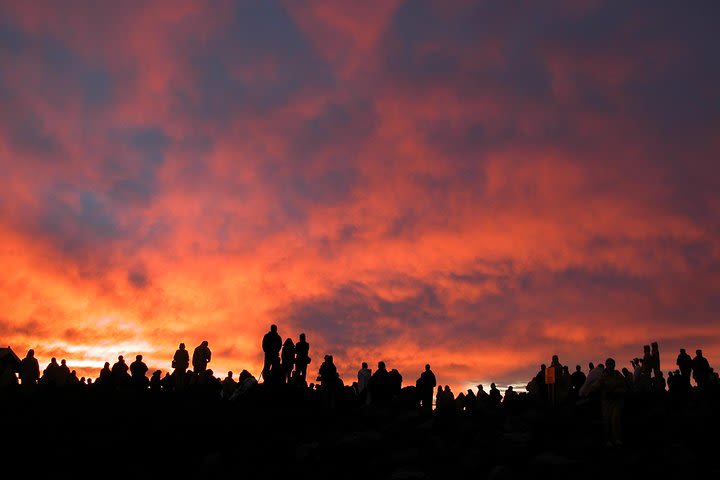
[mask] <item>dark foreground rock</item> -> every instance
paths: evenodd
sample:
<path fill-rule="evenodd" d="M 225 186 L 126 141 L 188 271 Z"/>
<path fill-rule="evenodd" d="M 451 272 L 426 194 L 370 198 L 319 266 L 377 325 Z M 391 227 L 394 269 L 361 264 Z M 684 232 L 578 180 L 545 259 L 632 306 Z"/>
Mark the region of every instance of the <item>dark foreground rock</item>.
<path fill-rule="evenodd" d="M 511 409 L 491 408 L 468 411 L 425 412 L 400 406 L 377 409 L 346 404 L 330 411 L 319 402 L 305 401 L 283 394 L 258 391 L 251 401 L 237 402 L 178 395 L 76 395 L 66 392 L 0 398 L 0 425 L 5 441 L 0 457 L 4 465 L 18 467 L 18 477 L 36 478 L 43 475 L 103 478 L 123 476 L 127 478 L 356 479 L 417 479 L 632 478 L 690 478 L 701 474 L 714 479 L 720 474 L 717 453 L 720 418 L 717 400 L 693 399 L 681 408 L 672 408 L 662 399 L 628 403 L 624 417 L 625 441 L 622 447 L 606 448 L 599 413 L 591 405 L 550 408 L 527 403 Z"/>

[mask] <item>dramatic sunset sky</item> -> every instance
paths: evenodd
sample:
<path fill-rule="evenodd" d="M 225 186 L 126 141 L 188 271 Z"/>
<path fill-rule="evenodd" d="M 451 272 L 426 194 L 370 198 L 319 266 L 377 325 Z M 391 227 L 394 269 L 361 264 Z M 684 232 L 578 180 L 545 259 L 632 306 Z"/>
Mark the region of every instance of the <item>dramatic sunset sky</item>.
<path fill-rule="evenodd" d="M 11 345 L 21 356 L 34 347 L 44 367 L 53 354 L 86 375 L 117 355 L 143 353 L 150 366 L 166 369 L 179 341 L 191 348 L 208 339 L 216 373 L 246 368 L 258 376 L 262 360 L 259 340 L 274 322 L 283 337 L 307 333 L 314 375 L 324 354 L 333 353 L 344 380 L 353 381 L 360 362 L 384 360 L 412 384 L 428 361 L 441 381 L 457 388 L 483 381 L 523 382 L 556 352 L 570 366 L 615 356 L 622 367 L 650 341 L 659 341 L 665 371 L 674 365 L 677 348 L 703 348 L 715 367 L 720 356 L 720 16 L 719 1 L 421 1 L 76 1 L 0 1 L 0 345 Z"/>

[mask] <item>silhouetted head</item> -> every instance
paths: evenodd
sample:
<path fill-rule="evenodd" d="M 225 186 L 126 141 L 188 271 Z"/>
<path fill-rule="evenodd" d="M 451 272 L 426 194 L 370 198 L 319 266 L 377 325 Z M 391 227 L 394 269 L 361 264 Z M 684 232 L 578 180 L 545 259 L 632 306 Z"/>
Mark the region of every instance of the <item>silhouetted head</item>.
<path fill-rule="evenodd" d="M 227 375 L 228 377 L 228 378 L 232 379 L 233 375 L 233 372 L 232 371 L 228 371 Z"/>
<path fill-rule="evenodd" d="M 142 355 L 136 355 L 136 360 L 138 361 L 142 361 L 143 357 Z"/>
<path fill-rule="evenodd" d="M 496 384 L 495 383 L 491 383 L 491 389 L 495 389 L 496 388 Z"/>
<path fill-rule="evenodd" d="M 597 368 L 602 369 L 606 368 L 605 367 L 601 362 L 600 364 L 598 364 Z"/>
<path fill-rule="evenodd" d="M 658 350 L 659 346 L 658 348 L 658 342 L 652 342 L 651 344 L 652 350 Z"/>
<path fill-rule="evenodd" d="M 64 359 L 61 360 L 61 365 L 64 366 L 66 366 L 66 360 Z"/>
<path fill-rule="evenodd" d="M 381 370 L 385 370 L 386 366 L 384 361 L 379 361 L 378 364 L 378 369 Z"/>
<path fill-rule="evenodd" d="M 368 368 L 368 364 L 366 362 L 362 362 L 361 367 L 362 369 L 366 369 Z"/>
<path fill-rule="evenodd" d="M 291 338 L 287 338 L 284 343 L 284 345 L 291 346 L 293 345 L 293 342 Z"/>
<path fill-rule="evenodd" d="M 580 365 L 576 365 L 575 369 L 578 373 L 579 372 L 581 371 L 581 367 Z"/>
<path fill-rule="evenodd" d="M 545 364 L 541 364 L 540 368 L 542 369 L 540 370 L 545 370 L 547 368 Z"/>
<path fill-rule="evenodd" d="M 559 363 L 559 360 L 558 355 L 553 355 L 552 358 L 552 363 Z"/>
<path fill-rule="evenodd" d="M 686 349 L 682 348 L 680 350 L 681 355 L 682 354 L 686 354 Z"/>
<path fill-rule="evenodd" d="M 648 345 L 644 345 L 643 347 L 644 353 L 649 353 L 650 351 L 650 346 Z"/>
<path fill-rule="evenodd" d="M 615 367 L 615 360 L 612 358 L 607 358 L 605 364 L 605 369 L 608 371 L 614 371 Z"/>
<path fill-rule="evenodd" d="M 702 351 L 701 349 L 697 349 L 696 352 L 696 356 L 698 357 L 702 357 Z"/>
<path fill-rule="evenodd" d="M 664 375 L 662 371 L 659 371 L 658 373 L 660 378 L 663 378 Z"/>
<path fill-rule="evenodd" d="M 477 387 L 479 391 L 483 391 L 484 388 L 482 384 L 478 384 Z"/>
<path fill-rule="evenodd" d="M 306 337 L 305 333 L 301 333 L 299 336 L 299 337 L 301 341 L 305 341 Z"/>
<path fill-rule="evenodd" d="M 507 392 L 511 392 L 513 391 L 513 387 L 511 385 L 509 386 L 508 386 L 506 390 Z"/>
<path fill-rule="evenodd" d="M 595 367 L 593 362 L 589 362 L 589 370 L 593 370 Z"/>
<path fill-rule="evenodd" d="M 207 342 L 209 341 L 205 340 L 203 342 L 202 340 L 201 346 L 206 347 L 210 344 Z"/>
<path fill-rule="evenodd" d="M 109 362 L 105 362 L 104 367 L 105 369 L 106 367 L 106 369 L 110 367 L 110 363 Z"/>
<path fill-rule="evenodd" d="M 27 354 L 27 357 L 32 358 L 34 357 L 34 350 L 32 349 L 30 349 Z"/>
<path fill-rule="evenodd" d="M 430 364 L 426 364 L 425 366 L 425 370 L 428 371 L 430 371 Z"/>
<path fill-rule="evenodd" d="M 118 357 L 118 361 L 121 362 L 125 361 L 124 360 L 124 359 L 123 355 L 119 355 Z"/>
<path fill-rule="evenodd" d="M 179 345 L 179 349 L 182 350 L 184 350 L 186 347 L 184 343 L 180 343 Z"/>
<path fill-rule="evenodd" d="M 273 325 L 275 324 L 271 325 L 270 330 L 272 332 L 276 333 L 277 331 L 277 325 Z"/>

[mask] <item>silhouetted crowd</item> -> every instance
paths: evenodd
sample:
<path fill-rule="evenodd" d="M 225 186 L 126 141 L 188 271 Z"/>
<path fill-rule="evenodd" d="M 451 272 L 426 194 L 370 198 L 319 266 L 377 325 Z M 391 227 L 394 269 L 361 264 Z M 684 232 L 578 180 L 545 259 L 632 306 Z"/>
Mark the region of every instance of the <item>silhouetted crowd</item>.
<path fill-rule="evenodd" d="M 397 369 L 388 369 L 384 361 L 379 361 L 374 373 L 364 361 L 357 373 L 357 380 L 348 386 L 340 377 L 332 355 L 325 355 L 314 381 L 308 383 L 307 370 L 311 363 L 310 346 L 303 332 L 295 343 L 290 337 L 283 342 L 275 324 L 261 341 L 264 358 L 261 382 L 245 369 L 236 378 L 231 370 L 222 380 L 208 367 L 213 355 L 206 340 L 194 348 L 191 356 L 184 343 L 180 343 L 171 361 L 172 371 L 164 374 L 157 369 L 148 377 L 149 369 L 139 354 L 129 366 L 121 354 L 113 365 L 106 361 L 97 379 L 81 377 L 62 360 L 52 359 L 42 372 L 33 349 L 19 362 L 5 361 L 0 364 L 0 392 L 20 391 L 37 392 L 65 389 L 77 391 L 118 392 L 139 392 L 151 394 L 181 394 L 185 392 L 225 401 L 240 401 L 258 388 L 291 389 L 315 400 L 325 408 L 334 409 L 341 405 L 387 408 L 401 406 L 429 411 L 435 410 L 438 415 L 502 408 L 511 411 L 528 405 L 558 408 L 569 405 L 592 405 L 601 410 L 607 446 L 622 445 L 622 417 L 626 400 L 630 398 L 642 402 L 660 398 L 668 401 L 673 408 L 682 408 L 691 393 L 717 397 L 720 387 L 718 375 L 699 349 L 691 356 L 682 348 L 666 378 L 661 369 L 660 353 L 657 342 L 644 346 L 642 356 L 631 359 L 630 366 L 619 369 L 614 359 L 610 358 L 599 364 L 589 363 L 587 373 L 577 364 L 572 372 L 554 355 L 549 365 L 543 364 L 521 393 L 509 385 L 503 392 L 492 382 L 487 392 L 482 384 L 455 395 L 448 385 L 439 385 L 430 365 L 426 365 L 413 385 L 403 387 L 403 377 Z"/>

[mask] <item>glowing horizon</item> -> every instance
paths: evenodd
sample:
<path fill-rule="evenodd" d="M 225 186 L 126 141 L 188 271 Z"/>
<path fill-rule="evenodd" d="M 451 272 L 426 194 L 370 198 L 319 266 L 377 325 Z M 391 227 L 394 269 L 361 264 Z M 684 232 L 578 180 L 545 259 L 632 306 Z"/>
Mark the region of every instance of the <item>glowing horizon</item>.
<path fill-rule="evenodd" d="M 673 366 L 679 348 L 702 348 L 713 366 L 720 356 L 720 136 L 719 61 L 713 46 L 719 40 L 711 4 L 690 7 L 662 0 L 651 5 L 563 0 L 518 6 L 508 2 L 242 2 L 104 3 L 0 2 L 0 212 L 0 304 L 0 340 L 22 356 L 33 347 L 44 367 L 52 355 L 97 376 L 97 363 L 143 353 L 150 367 L 166 370 L 180 341 L 190 349 L 208 339 L 217 376 L 246 369 L 259 375 L 262 336 L 274 322 L 284 337 L 306 332 L 311 345 L 309 378 L 313 378 L 325 353 L 333 354 L 343 379 L 351 384 L 361 361 L 400 369 L 405 384 L 414 384 L 425 363 L 431 363 L 440 383 L 457 388 L 489 378 L 499 384 L 525 383 L 554 353 L 571 368 L 614 356 L 622 368 L 651 341 L 659 341 L 665 371 Z"/>

